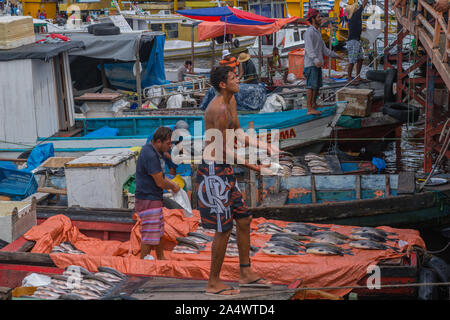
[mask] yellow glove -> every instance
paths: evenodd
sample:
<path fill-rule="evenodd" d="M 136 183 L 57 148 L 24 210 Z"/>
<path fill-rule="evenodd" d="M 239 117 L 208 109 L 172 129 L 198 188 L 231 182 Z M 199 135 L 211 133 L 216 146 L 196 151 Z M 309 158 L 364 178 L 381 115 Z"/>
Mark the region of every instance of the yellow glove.
<path fill-rule="evenodd" d="M 185 183 L 182 177 L 178 174 L 171 180 L 174 182 L 182 189 L 184 188 L 185 184 Z"/>

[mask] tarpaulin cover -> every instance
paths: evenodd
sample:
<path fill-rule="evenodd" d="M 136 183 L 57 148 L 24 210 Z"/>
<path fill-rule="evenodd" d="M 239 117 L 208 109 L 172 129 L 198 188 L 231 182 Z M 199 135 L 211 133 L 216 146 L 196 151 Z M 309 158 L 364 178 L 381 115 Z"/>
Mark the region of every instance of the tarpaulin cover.
<path fill-rule="evenodd" d="M 83 47 L 83 42 L 79 41 L 68 41 L 70 42 L 52 43 L 35 43 L 22 46 L 13 49 L 5 50 L 0 50 L 0 61 L 7 61 L 27 59 L 38 59 L 48 61 L 52 58 L 63 52 L 76 50 Z"/>
<path fill-rule="evenodd" d="M 193 217 L 185 218 L 183 209 L 169 209 L 163 208 L 165 231 L 163 238 L 166 260 L 143 260 L 139 258 L 141 233 L 140 232 L 141 221 L 136 214 L 132 217 L 137 220 L 131 231 L 129 242 L 105 241 L 85 236 L 72 224 L 70 219 L 63 215 L 53 216 L 41 224 L 32 228 L 24 235 L 25 239 L 37 242 L 31 252 L 36 253 L 48 253 L 57 267 L 64 268 L 70 265 L 79 265 L 93 272 L 97 271 L 97 266 L 109 266 L 123 273 L 193 279 L 207 279 L 209 275 L 211 255 L 211 242 L 198 254 L 179 254 L 170 252 L 176 244 L 176 238 L 185 236 L 198 228 L 200 216 L 198 210 L 193 210 Z M 354 255 L 334 256 L 322 256 L 310 254 L 294 256 L 273 256 L 260 251 L 251 257 L 252 268 L 255 272 L 277 284 L 289 284 L 301 278 L 303 287 L 354 286 L 367 275 L 367 268 L 384 259 L 398 258 L 408 253 L 412 246 L 426 247 L 418 231 L 410 229 L 396 229 L 389 227 L 378 227 L 383 230 L 397 233 L 399 241 L 388 243 L 402 250 L 400 254 L 390 249 L 384 250 L 365 250 L 352 248 Z M 252 221 L 251 245 L 262 248 L 272 235 L 256 233 L 258 224 L 268 221 L 283 227 L 289 222 L 257 218 Z M 220 277 L 225 281 L 237 281 L 239 276 L 239 257 L 225 257 Z M 63 241 L 69 241 L 87 254 L 50 253 L 51 248 Z M 347 235 L 351 233 L 352 226 L 322 225 L 329 227 L 333 230 Z M 344 288 L 330 291 L 330 293 L 343 296 L 352 290 Z M 344 248 L 351 248 L 344 244 Z"/>
<path fill-rule="evenodd" d="M 237 110 L 241 111 L 244 110 L 259 110 L 263 107 L 266 100 L 266 91 L 264 87 L 260 85 L 250 84 L 239 84 L 239 92 L 235 94 L 235 97 L 237 105 Z M 205 111 L 209 103 L 213 100 L 217 93 L 214 87 L 210 87 L 203 98 L 201 103 L 199 107 Z"/>
<path fill-rule="evenodd" d="M 196 9 L 186 10 L 178 10 L 177 13 L 190 18 L 199 20 L 215 22 L 213 21 L 223 21 L 227 20 L 232 17 L 244 20 L 253 20 L 254 22 L 271 23 L 275 22 L 277 19 L 267 17 L 259 15 L 249 12 L 237 9 L 227 6 L 223 7 L 217 7 Z"/>
<path fill-rule="evenodd" d="M 278 31 L 285 25 L 289 23 L 293 22 L 299 18 L 295 17 L 291 17 L 289 18 L 284 18 L 278 19 L 274 23 L 261 25 L 254 25 L 234 24 L 227 21 L 226 23 L 221 21 L 214 22 L 210 22 L 206 21 L 199 24 L 198 27 L 198 37 L 199 41 L 200 41 L 221 36 L 223 37 L 224 33 L 237 35 L 244 36 L 260 36 L 274 33 Z"/>
<path fill-rule="evenodd" d="M 29 156 L 27 159 L 27 167 L 22 170 L 29 172 L 36 168 L 46 160 L 49 158 L 54 156 L 54 148 L 53 143 L 48 143 L 44 144 L 41 144 L 34 147 Z"/>

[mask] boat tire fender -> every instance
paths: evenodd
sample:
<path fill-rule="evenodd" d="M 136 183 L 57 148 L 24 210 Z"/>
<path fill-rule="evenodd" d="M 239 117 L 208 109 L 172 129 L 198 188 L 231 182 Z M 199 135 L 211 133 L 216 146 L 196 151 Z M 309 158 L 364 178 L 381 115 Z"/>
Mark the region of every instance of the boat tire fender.
<path fill-rule="evenodd" d="M 235 48 L 239 48 L 240 44 L 239 40 L 238 39 L 234 39 L 233 44 Z"/>
<path fill-rule="evenodd" d="M 386 78 L 386 72 L 383 70 L 369 70 L 366 72 L 366 76 L 367 80 L 375 81 L 384 83 Z"/>
<path fill-rule="evenodd" d="M 93 33 L 95 35 L 113 35 L 120 34 L 120 28 L 115 26 L 108 26 L 106 27 L 100 27 L 94 28 Z"/>
<path fill-rule="evenodd" d="M 436 256 L 432 256 L 429 260 L 424 263 L 424 266 L 431 269 L 436 273 L 438 277 L 441 282 L 450 282 L 450 266 L 442 259 Z"/>
<path fill-rule="evenodd" d="M 415 106 L 404 103 L 391 102 L 389 103 L 385 103 L 382 109 L 383 114 L 386 114 L 402 122 L 416 122 L 420 114 L 420 109 Z"/>
<path fill-rule="evenodd" d="M 425 285 L 423 286 L 419 286 L 417 293 L 419 301 L 420 300 L 434 300 L 438 299 L 438 287 L 433 285 Z M 427 268 L 421 268 L 419 272 L 419 283 L 435 283 L 437 279 L 437 277 L 433 269 Z"/>
<path fill-rule="evenodd" d="M 393 87 L 394 82 L 396 82 L 397 74 L 397 70 L 395 69 L 391 69 L 387 70 L 385 79 L 384 84 L 384 101 L 387 102 L 394 102 L 395 100 L 395 96 L 394 92 Z"/>

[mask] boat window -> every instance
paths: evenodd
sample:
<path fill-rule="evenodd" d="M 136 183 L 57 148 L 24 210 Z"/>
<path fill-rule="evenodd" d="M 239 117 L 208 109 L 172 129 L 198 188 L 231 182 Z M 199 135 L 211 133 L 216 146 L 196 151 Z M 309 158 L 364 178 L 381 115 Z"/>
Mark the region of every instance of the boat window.
<path fill-rule="evenodd" d="M 151 31 L 162 31 L 162 24 L 151 24 L 150 27 L 151 27 Z"/>
<path fill-rule="evenodd" d="M 178 24 L 176 23 L 168 23 L 164 25 L 166 33 L 167 34 L 167 38 L 178 38 Z"/>
<path fill-rule="evenodd" d="M 304 40 L 304 33 L 307 31 L 305 30 L 306 31 L 301 31 L 301 39 Z"/>
<path fill-rule="evenodd" d="M 295 30 L 294 33 L 294 41 L 296 42 L 300 41 L 300 36 L 298 30 Z"/>

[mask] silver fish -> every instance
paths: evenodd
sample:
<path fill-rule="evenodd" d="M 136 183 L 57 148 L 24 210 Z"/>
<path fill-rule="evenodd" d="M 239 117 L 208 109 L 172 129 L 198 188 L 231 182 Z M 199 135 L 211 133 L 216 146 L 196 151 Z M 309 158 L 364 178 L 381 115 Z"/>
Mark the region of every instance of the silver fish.
<path fill-rule="evenodd" d="M 309 154 L 306 154 L 304 158 L 305 158 L 305 161 L 318 160 L 322 161 L 326 161 L 325 157 L 321 156 L 317 154 L 311 153 L 307 153 Z"/>
<path fill-rule="evenodd" d="M 197 241 L 198 238 L 179 237 L 176 239 L 178 243 L 192 248 L 195 249 L 200 250 L 204 248 L 204 247 L 200 245 Z"/>
<path fill-rule="evenodd" d="M 300 235 L 295 233 L 274 233 L 271 238 L 281 237 L 290 238 L 296 241 L 305 240 L 309 240 L 309 237 Z"/>
<path fill-rule="evenodd" d="M 126 275 L 113 268 L 108 267 L 104 266 L 100 266 L 97 268 L 98 272 L 104 272 L 109 273 L 117 277 L 124 279 L 128 278 L 127 277 Z"/>
<path fill-rule="evenodd" d="M 339 238 L 332 235 L 315 235 L 310 238 L 310 239 L 312 242 L 321 243 L 327 243 L 335 245 L 339 245 L 347 243 L 347 241 Z"/>
<path fill-rule="evenodd" d="M 380 229 L 369 227 L 358 227 L 352 229 L 352 233 L 363 232 L 370 233 L 374 233 L 384 237 L 388 237 L 390 235 L 399 235 L 396 233 L 392 232 L 388 232 Z"/>
<path fill-rule="evenodd" d="M 304 243 L 300 241 L 295 240 L 290 237 L 287 237 L 282 235 L 280 236 L 276 235 L 272 235 L 272 236 L 270 239 L 270 241 L 282 241 L 294 246 L 300 246 L 304 245 Z"/>
<path fill-rule="evenodd" d="M 314 160 L 312 160 L 308 162 L 308 166 L 311 168 L 312 167 L 323 167 L 328 168 L 328 165 L 326 161 Z"/>
<path fill-rule="evenodd" d="M 387 238 L 375 233 L 362 232 L 358 232 L 356 233 L 352 233 L 349 237 L 353 240 L 368 240 L 385 243 L 387 241 L 395 241 L 399 239 L 393 239 Z"/>
<path fill-rule="evenodd" d="M 122 278 L 115 276 L 109 273 L 103 272 L 98 272 L 94 274 L 96 275 L 94 276 L 100 277 L 110 282 L 119 282 L 123 280 Z"/>
<path fill-rule="evenodd" d="M 329 235 L 340 238 L 341 239 L 345 240 L 349 239 L 349 237 L 345 235 L 335 231 L 325 230 L 323 231 L 317 231 L 313 234 L 316 235 Z"/>
<path fill-rule="evenodd" d="M 171 251 L 174 253 L 187 253 L 191 254 L 191 253 L 195 254 L 199 254 L 200 252 L 200 251 L 191 247 L 179 245 L 178 245 Z"/>
<path fill-rule="evenodd" d="M 305 248 L 307 249 L 317 247 L 321 247 L 325 246 L 328 247 L 333 250 L 340 250 L 343 254 L 352 255 L 353 255 L 352 250 L 350 249 L 346 249 L 339 247 L 336 245 L 329 243 L 320 243 L 312 242 L 304 245 Z"/>
<path fill-rule="evenodd" d="M 292 227 L 296 227 L 296 226 L 310 229 L 314 231 L 321 230 L 327 230 L 331 229 L 328 227 L 324 227 L 316 226 L 311 224 L 299 222 L 292 222 L 294 223 L 290 223 L 285 227 L 289 229 Z"/>
<path fill-rule="evenodd" d="M 82 275 L 92 275 L 92 273 L 88 270 L 80 266 L 75 265 L 71 265 L 65 268 L 66 271 L 71 271 L 79 273 Z"/>
<path fill-rule="evenodd" d="M 325 167 L 321 166 L 315 166 L 310 168 L 311 173 L 330 173 L 331 171 L 331 170 Z"/>
<path fill-rule="evenodd" d="M 302 236 L 311 236 L 314 232 L 314 230 L 307 228 L 299 226 L 292 226 L 287 230 L 290 230 L 292 232 Z"/>
<path fill-rule="evenodd" d="M 283 231 L 283 228 L 278 226 L 273 223 L 267 222 L 257 225 L 258 230 L 259 229 L 263 228 L 267 229 L 268 228 L 281 232 Z"/>
<path fill-rule="evenodd" d="M 350 246 L 355 248 L 373 250 L 382 250 L 391 249 L 398 253 L 400 252 L 397 248 L 393 247 L 377 242 L 369 240 L 356 240 L 358 241 L 353 241 L 349 242 Z"/>
<path fill-rule="evenodd" d="M 315 246 L 306 249 L 306 253 L 309 253 L 321 255 L 338 255 L 342 256 L 345 254 L 340 250 L 336 249 L 329 246 Z"/>
<path fill-rule="evenodd" d="M 213 240 L 213 238 L 203 233 L 199 232 L 190 232 L 186 235 L 188 235 L 188 237 L 195 237 L 200 238 L 204 240 L 206 240 L 206 242 L 209 242 Z"/>
<path fill-rule="evenodd" d="M 263 252 L 270 255 L 301 255 L 297 251 L 291 250 L 284 247 L 274 246 L 268 246 L 270 247 L 265 247 L 262 249 L 262 253 Z"/>
<path fill-rule="evenodd" d="M 300 251 L 298 250 L 304 251 L 303 249 L 298 246 L 292 245 L 288 243 L 281 241 L 269 241 L 265 243 L 266 247 L 273 247 L 271 246 L 278 247 L 283 247 L 289 249 L 293 251 Z"/>
<path fill-rule="evenodd" d="M 85 299 L 99 299 L 100 297 L 100 295 L 97 295 L 87 290 L 80 289 L 76 289 L 72 291 L 73 294 L 77 294 L 84 298 Z"/>

